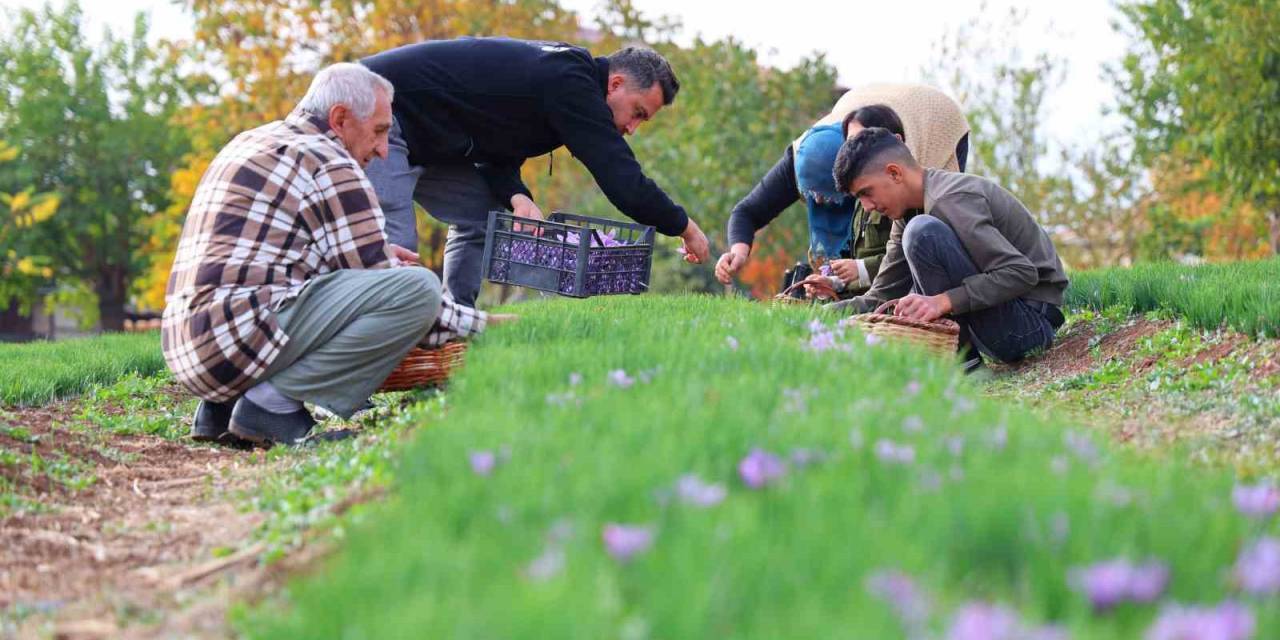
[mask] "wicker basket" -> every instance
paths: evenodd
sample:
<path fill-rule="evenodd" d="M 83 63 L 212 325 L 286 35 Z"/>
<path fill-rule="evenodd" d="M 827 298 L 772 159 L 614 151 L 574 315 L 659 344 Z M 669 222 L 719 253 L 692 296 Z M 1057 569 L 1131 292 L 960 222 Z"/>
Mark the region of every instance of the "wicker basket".
<path fill-rule="evenodd" d="M 463 362 L 468 343 L 459 340 L 446 343 L 440 347 L 429 349 L 413 348 L 396 368 L 389 375 L 379 389 L 380 392 L 399 391 L 421 388 L 442 386 Z"/>
<path fill-rule="evenodd" d="M 938 354 L 953 357 L 957 351 L 959 335 L 959 324 L 949 319 L 943 319 L 933 322 L 921 322 L 887 314 L 871 313 L 853 316 L 852 323 L 865 333 L 886 339 L 909 342 L 921 345 Z"/>

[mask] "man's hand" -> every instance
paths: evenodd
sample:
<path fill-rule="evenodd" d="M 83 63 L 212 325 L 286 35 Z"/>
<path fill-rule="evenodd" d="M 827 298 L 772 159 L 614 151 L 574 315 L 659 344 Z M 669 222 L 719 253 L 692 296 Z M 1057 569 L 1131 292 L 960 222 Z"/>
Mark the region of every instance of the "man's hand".
<path fill-rule="evenodd" d="M 860 275 L 857 263 L 859 261 L 852 259 L 836 259 L 829 262 L 832 273 L 837 276 L 848 285 L 852 286 L 857 284 L 860 280 Z"/>
<path fill-rule="evenodd" d="M 402 266 L 422 266 L 421 260 L 419 254 L 400 246 L 394 244 L 388 243 L 389 252 L 393 260 L 393 266 L 399 267 Z"/>
<path fill-rule="evenodd" d="M 512 323 L 519 320 L 519 316 L 514 314 L 505 314 L 491 313 L 488 315 L 487 324 L 489 326 L 495 326 Z"/>
<path fill-rule="evenodd" d="M 894 306 L 894 315 L 917 321 L 932 322 L 948 314 L 952 309 L 951 302 L 947 294 L 943 293 L 933 296 L 926 296 L 918 294 L 910 294 L 895 301 L 890 301 L 883 304 L 875 311 L 882 314 L 889 306 Z"/>
<path fill-rule="evenodd" d="M 702 264 L 710 260 L 708 240 L 694 220 L 690 218 L 687 226 L 680 236 L 683 241 L 683 248 L 685 252 L 684 261 L 694 264 Z"/>
<path fill-rule="evenodd" d="M 538 220 L 543 220 L 544 216 L 532 199 L 525 195 L 519 193 L 511 197 L 511 203 L 513 215 L 517 217 Z M 526 225 L 518 225 L 514 225 L 513 231 L 519 232 L 523 232 Z M 535 231 L 539 228 L 535 225 L 528 225 L 530 231 Z"/>
<path fill-rule="evenodd" d="M 735 243 L 728 252 L 722 254 L 715 267 L 715 276 L 722 284 L 729 285 L 738 272 L 745 266 L 748 261 L 750 253 L 750 245 L 743 243 Z"/>

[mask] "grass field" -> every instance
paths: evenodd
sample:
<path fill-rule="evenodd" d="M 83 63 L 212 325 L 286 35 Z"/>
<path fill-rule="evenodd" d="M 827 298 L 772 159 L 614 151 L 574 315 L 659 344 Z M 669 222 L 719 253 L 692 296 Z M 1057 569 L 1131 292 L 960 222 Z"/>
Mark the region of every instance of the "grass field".
<path fill-rule="evenodd" d="M 1225 325 L 1250 335 L 1280 336 L 1280 258 L 1262 261 L 1185 266 L 1168 263 L 1141 264 L 1131 268 L 1098 270 L 1071 274 L 1071 287 L 1067 290 L 1067 304 L 1076 307 L 1088 307 L 1100 311 L 1117 305 L 1133 312 L 1163 310 L 1181 316 L 1197 326 L 1210 329 Z"/>
<path fill-rule="evenodd" d="M 157 332 L 130 334 L 108 334 L 91 338 L 17 344 L 0 344 L 0 406 L 38 405 L 63 397 L 80 393 L 97 383 L 111 383 L 131 373 L 147 376 L 165 368 Z"/>
<path fill-rule="evenodd" d="M 327 568 L 293 584 L 285 598 L 238 615 L 239 630 L 252 637 L 449 638 L 877 638 L 910 637 L 995 638 L 1136 638 L 1157 624 L 1180 625 L 1174 603 L 1211 608 L 1229 600 L 1244 606 L 1260 638 L 1280 635 L 1280 600 L 1241 592 L 1271 560 L 1245 561 L 1248 575 L 1236 573 L 1238 554 L 1277 532 L 1275 520 L 1244 517 L 1232 502 L 1233 472 L 1187 464 L 1177 452 L 1144 456 L 1092 440 L 1074 425 L 1033 419 L 1021 406 L 982 399 L 947 362 L 844 334 L 833 349 L 814 351 L 809 311 L 721 299 L 644 297 L 535 303 L 519 307 L 523 320 L 482 337 L 446 398 L 446 418 L 428 415 L 400 465 L 398 498 L 349 531 L 345 547 Z M 1103 612 L 1072 581 L 1078 570 L 1120 558 L 1154 568 L 1118 587 L 1122 603 Z"/>

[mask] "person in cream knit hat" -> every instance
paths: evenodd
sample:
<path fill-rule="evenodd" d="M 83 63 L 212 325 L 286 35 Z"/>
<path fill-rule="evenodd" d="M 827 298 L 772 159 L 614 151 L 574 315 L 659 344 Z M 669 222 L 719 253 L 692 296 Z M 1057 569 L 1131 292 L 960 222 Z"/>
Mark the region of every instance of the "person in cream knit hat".
<path fill-rule="evenodd" d="M 837 101 L 832 110 L 786 149 L 782 158 L 734 208 L 728 224 L 729 251 L 721 256 L 716 266 L 716 277 L 726 285 L 748 263 L 755 234 L 798 200 L 805 199 L 811 227 L 809 252 L 811 260 L 830 258 L 831 273 L 847 284 L 849 293 L 858 293 L 870 287 L 885 251 L 893 221 L 876 214 L 861 211 L 854 199 L 840 199 L 829 175 L 819 181 L 810 180 L 805 166 L 834 166 L 835 148 L 813 144 L 830 128 L 841 126 L 841 138 L 852 136 L 867 126 L 895 128 L 882 122 L 886 115 L 901 125 L 902 140 L 923 166 L 963 172 L 967 155 L 969 126 L 959 104 L 937 88 L 915 84 L 876 84 L 850 90 Z M 844 233 L 841 239 L 832 241 L 833 234 Z"/>

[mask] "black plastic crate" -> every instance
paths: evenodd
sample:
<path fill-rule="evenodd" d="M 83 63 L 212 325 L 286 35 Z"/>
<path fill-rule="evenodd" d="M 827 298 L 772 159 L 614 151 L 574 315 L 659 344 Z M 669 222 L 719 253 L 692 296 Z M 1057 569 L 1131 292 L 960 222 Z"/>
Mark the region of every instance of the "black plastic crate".
<path fill-rule="evenodd" d="M 533 220 L 517 217 L 505 211 L 490 211 L 488 220 L 483 265 L 483 276 L 491 282 L 521 286 L 576 297 L 615 294 L 640 294 L 649 289 L 655 231 L 651 226 L 554 211 L 547 220 Z"/>

